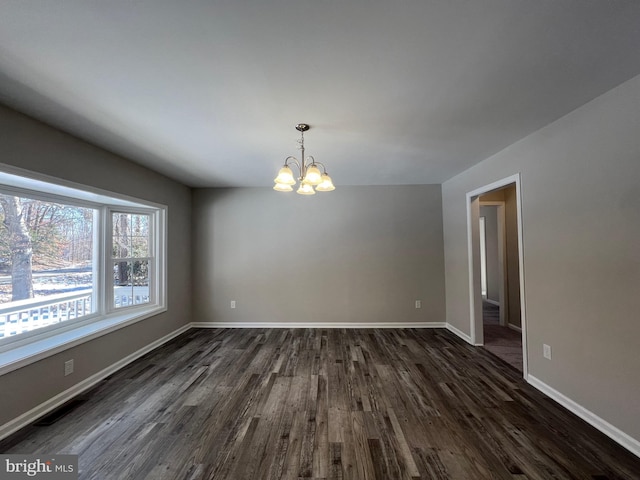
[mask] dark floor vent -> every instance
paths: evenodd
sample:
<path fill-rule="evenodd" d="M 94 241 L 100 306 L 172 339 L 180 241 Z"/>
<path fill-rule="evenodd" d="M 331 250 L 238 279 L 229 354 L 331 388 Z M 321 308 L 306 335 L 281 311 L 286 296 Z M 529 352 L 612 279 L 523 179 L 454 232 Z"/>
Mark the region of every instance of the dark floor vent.
<path fill-rule="evenodd" d="M 80 397 L 73 399 L 46 415 L 33 424 L 35 426 L 48 426 L 52 425 L 65 416 L 86 402 L 87 398 Z"/>

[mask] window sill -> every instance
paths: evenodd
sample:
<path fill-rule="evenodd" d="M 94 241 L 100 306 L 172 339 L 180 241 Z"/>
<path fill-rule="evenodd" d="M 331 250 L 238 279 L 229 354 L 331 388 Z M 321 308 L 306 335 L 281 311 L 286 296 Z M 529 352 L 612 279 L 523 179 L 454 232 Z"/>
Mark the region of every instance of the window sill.
<path fill-rule="evenodd" d="M 166 307 L 160 306 L 155 306 L 124 313 L 117 313 L 89 323 L 34 341 L 0 353 L 0 376 L 61 352 L 73 347 L 110 333 L 150 317 L 166 311 Z"/>

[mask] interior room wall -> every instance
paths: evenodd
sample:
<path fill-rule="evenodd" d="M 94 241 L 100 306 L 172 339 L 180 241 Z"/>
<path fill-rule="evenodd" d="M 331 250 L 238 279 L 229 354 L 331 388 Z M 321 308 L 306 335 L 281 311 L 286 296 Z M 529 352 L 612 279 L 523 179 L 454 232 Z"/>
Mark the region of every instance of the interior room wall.
<path fill-rule="evenodd" d="M 309 197 L 275 192 L 270 188 L 194 189 L 194 322 L 354 323 L 380 324 L 387 323 L 445 322 L 441 189 L 439 185 L 395 186 L 338 186 L 335 191 Z M 422 300 L 421 309 L 415 309 L 415 300 Z M 236 300 L 236 309 L 229 308 L 231 300 Z"/>
<path fill-rule="evenodd" d="M 491 191 L 481 195 L 480 198 L 481 202 L 504 202 L 505 198 L 504 197 L 504 188 L 499 189 Z"/>
<path fill-rule="evenodd" d="M 466 193 L 515 174 L 521 175 L 525 304 L 529 378 L 539 380 L 638 442 L 640 438 L 640 418 L 637 400 L 640 396 L 640 356 L 637 352 L 637 341 L 640 335 L 638 286 L 640 282 L 640 137 L 640 76 L 630 80 L 444 183 L 442 187 L 447 309 L 447 322 L 465 333 L 470 333 L 469 276 L 467 240 Z M 552 346 L 552 360 L 543 358 L 543 343 Z"/>
<path fill-rule="evenodd" d="M 168 260 L 167 311 L 14 371 L 0 376 L 0 426 L 133 353 L 191 322 L 191 275 L 190 270 L 191 190 L 187 187 L 111 153 L 105 151 L 0 105 L 0 162 L 71 181 L 163 204 L 168 206 Z M 74 358 L 75 372 L 67 377 L 63 377 L 63 361 Z"/>
<path fill-rule="evenodd" d="M 498 235 L 497 206 L 490 206 L 480 206 L 480 216 L 485 218 L 485 227 L 486 265 L 487 287 L 487 299 L 495 302 L 499 302 L 500 275 L 499 268 L 498 247 L 499 249 Z"/>
<path fill-rule="evenodd" d="M 521 327 L 520 284 L 518 234 L 516 188 L 513 184 L 480 196 L 481 202 L 504 202 L 504 223 L 505 261 L 506 267 L 505 274 L 506 320 L 508 324 L 517 327 Z M 488 248 L 487 259 L 491 258 L 491 262 L 488 266 L 488 281 L 491 285 L 489 299 L 498 301 L 499 295 L 499 289 L 497 221 L 497 207 L 488 205 L 480 207 L 480 215 L 485 215 L 487 219 L 487 244 Z"/>

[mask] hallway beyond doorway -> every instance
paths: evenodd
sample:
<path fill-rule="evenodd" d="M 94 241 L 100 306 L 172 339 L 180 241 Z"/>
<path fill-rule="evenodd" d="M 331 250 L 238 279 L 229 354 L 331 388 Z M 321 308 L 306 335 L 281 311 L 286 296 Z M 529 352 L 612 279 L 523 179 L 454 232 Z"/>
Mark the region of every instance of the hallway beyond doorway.
<path fill-rule="evenodd" d="M 483 318 L 484 340 L 484 348 L 504 361 L 520 371 L 523 371 L 522 350 L 522 334 L 506 326 L 499 325 L 499 307 L 483 300 Z"/>

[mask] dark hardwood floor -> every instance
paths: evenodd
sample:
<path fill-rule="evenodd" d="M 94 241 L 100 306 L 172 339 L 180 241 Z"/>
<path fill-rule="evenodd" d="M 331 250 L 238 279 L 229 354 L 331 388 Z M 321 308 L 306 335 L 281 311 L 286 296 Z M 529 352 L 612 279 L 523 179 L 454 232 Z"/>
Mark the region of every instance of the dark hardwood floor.
<path fill-rule="evenodd" d="M 284 329 L 196 329 L 186 333 L 106 379 L 58 415 L 20 431 L 0 443 L 0 453 L 78 453 L 81 479 L 172 479 L 465 479 L 640 479 L 640 460 L 524 382 L 520 372 L 483 350 L 466 344 L 445 330 L 393 329 L 358 330 Z"/>

